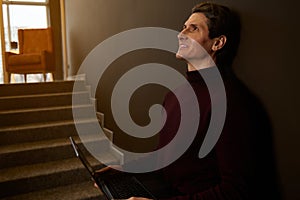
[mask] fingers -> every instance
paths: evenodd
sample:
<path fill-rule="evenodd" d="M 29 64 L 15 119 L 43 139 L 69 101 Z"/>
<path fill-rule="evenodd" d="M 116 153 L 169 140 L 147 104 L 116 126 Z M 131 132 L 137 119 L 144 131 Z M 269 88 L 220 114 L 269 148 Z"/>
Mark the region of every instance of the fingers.
<path fill-rule="evenodd" d="M 95 171 L 95 176 L 99 177 L 102 176 L 104 177 L 110 174 L 116 173 L 118 171 L 114 169 L 122 169 L 122 167 L 117 165 L 109 165 L 111 166 L 107 166 Z M 96 182 L 94 182 L 94 187 L 98 188 L 99 190 L 99 188 Z"/>
<path fill-rule="evenodd" d="M 109 167 L 119 171 L 122 171 L 122 166 L 120 165 L 109 165 Z"/>
<path fill-rule="evenodd" d="M 116 170 L 121 171 L 122 170 L 122 166 L 120 165 L 110 165 L 105 167 L 104 167 L 98 170 L 96 170 L 96 173 L 101 173 L 108 172 L 110 170 Z"/>
<path fill-rule="evenodd" d="M 94 187 L 95 187 L 99 189 L 98 185 L 94 182 Z"/>
<path fill-rule="evenodd" d="M 100 169 L 95 171 L 97 173 L 102 173 L 107 171 L 111 169 L 111 167 L 107 166 L 105 167 L 104 167 Z"/>

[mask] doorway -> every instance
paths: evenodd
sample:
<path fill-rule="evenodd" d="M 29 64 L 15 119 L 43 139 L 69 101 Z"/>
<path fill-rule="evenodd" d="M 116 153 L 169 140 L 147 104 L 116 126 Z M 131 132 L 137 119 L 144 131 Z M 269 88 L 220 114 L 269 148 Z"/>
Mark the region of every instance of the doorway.
<path fill-rule="evenodd" d="M 4 40 L 1 44 L 5 46 L 0 49 L 7 51 L 18 52 L 18 29 L 23 28 L 45 28 L 49 26 L 50 22 L 49 0 L 2 0 L 2 12 Z M 27 74 L 27 82 L 40 82 L 44 81 L 43 74 Z M 17 83 L 21 83 L 25 81 L 23 75 L 16 74 L 12 74 L 11 81 Z M 2 66 L 0 70 L 0 83 L 4 83 L 4 69 L 2 60 L 1 56 L 0 65 Z M 47 73 L 47 81 L 53 78 Z"/>

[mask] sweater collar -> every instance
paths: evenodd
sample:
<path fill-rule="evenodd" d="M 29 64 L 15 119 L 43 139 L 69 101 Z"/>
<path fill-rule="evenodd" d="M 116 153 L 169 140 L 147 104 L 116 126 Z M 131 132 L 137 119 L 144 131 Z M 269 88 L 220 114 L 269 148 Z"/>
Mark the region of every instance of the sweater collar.
<path fill-rule="evenodd" d="M 201 82 L 205 83 L 203 77 L 202 77 L 203 75 L 207 76 L 211 76 L 209 75 L 212 74 L 216 72 L 216 70 L 218 70 L 216 66 L 212 66 L 214 67 L 211 67 L 203 69 L 191 71 L 187 71 L 186 73 L 186 77 L 188 81 L 192 83 L 193 82 Z M 213 77 L 212 75 L 211 77 Z"/>

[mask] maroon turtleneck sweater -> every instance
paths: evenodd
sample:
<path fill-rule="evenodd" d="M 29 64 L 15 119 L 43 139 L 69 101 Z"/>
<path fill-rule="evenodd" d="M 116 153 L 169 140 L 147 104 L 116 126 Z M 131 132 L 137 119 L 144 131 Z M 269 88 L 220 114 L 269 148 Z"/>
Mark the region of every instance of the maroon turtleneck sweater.
<path fill-rule="evenodd" d="M 266 199 L 279 199 L 276 186 L 275 169 L 272 151 L 272 142 L 271 131 L 268 120 L 263 108 L 259 102 L 243 84 L 234 75 L 226 75 L 222 76 L 225 88 L 227 101 L 227 107 L 225 124 L 220 137 L 213 149 L 206 157 L 199 159 L 198 154 L 209 124 L 211 115 L 211 101 L 206 84 L 200 75 L 198 71 L 187 72 L 187 80 L 193 88 L 197 96 L 200 110 L 200 118 L 198 132 L 192 144 L 184 154 L 176 161 L 161 171 L 164 177 L 180 194 L 169 198 L 170 199 L 230 200 L 251 199 L 249 200 Z M 167 120 L 160 134 L 160 148 L 172 140 L 177 131 L 181 117 L 179 102 L 171 91 L 165 98 L 164 104 L 167 114 Z M 183 97 L 188 105 L 189 100 L 183 86 L 175 92 Z M 185 133 L 189 138 L 189 133 Z"/>

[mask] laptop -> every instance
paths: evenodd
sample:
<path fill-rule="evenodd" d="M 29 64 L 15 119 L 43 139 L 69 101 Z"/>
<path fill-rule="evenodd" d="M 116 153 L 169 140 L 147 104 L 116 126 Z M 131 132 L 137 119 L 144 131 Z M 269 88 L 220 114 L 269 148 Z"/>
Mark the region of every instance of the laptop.
<path fill-rule="evenodd" d="M 152 199 L 156 199 L 152 193 L 147 189 L 145 185 L 138 180 L 138 178 L 131 174 L 123 172 L 105 173 L 96 173 L 93 169 L 91 165 L 86 158 L 86 157 L 72 137 L 69 137 L 74 151 L 77 158 L 79 158 L 83 165 L 88 171 L 95 182 L 106 197 L 108 199 L 126 199 L 132 197 L 143 197 Z"/>

